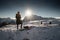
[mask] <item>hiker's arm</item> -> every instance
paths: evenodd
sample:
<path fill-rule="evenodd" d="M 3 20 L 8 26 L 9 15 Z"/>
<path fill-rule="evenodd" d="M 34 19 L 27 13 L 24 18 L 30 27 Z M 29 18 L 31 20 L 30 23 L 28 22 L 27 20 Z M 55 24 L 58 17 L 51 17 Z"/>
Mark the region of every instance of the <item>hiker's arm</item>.
<path fill-rule="evenodd" d="M 15 17 L 16 19 L 17 17 L 17 13 Z"/>

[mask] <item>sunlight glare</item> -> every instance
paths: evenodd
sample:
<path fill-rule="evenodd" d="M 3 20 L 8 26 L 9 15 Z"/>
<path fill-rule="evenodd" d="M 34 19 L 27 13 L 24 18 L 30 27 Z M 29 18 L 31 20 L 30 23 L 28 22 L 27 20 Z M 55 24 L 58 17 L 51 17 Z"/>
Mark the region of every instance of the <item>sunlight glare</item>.
<path fill-rule="evenodd" d="M 27 9 L 25 13 L 25 16 L 29 16 L 28 17 L 32 15 L 32 11 L 29 9 Z"/>

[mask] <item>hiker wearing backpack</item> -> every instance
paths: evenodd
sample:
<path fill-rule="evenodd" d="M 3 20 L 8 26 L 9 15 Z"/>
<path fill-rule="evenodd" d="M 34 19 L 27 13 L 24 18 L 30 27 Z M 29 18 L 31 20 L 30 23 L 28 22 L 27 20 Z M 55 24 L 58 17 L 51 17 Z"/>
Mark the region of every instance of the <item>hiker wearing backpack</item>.
<path fill-rule="evenodd" d="M 22 24 L 21 15 L 19 11 L 18 11 L 16 15 L 16 20 L 17 28 L 18 30 L 18 25 L 21 24 L 21 27 L 20 27 L 22 30 Z"/>

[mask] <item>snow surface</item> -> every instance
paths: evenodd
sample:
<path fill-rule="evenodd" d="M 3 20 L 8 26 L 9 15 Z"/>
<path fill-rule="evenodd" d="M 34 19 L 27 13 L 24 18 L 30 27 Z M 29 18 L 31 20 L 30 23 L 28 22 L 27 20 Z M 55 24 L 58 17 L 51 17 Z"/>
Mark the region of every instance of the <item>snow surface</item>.
<path fill-rule="evenodd" d="M 6 25 L 5 27 L 1 28 L 0 29 L 0 40 L 22 40 L 26 39 L 33 40 L 60 40 L 60 25 L 56 24 L 46 24 L 48 25 L 44 24 L 46 25 L 42 24 L 34 24 L 36 25 L 32 24 L 28 23 L 30 24 L 22 25 L 25 26 L 31 26 L 33 27 L 29 30 L 25 30 L 21 31 L 16 29 L 16 25 Z"/>

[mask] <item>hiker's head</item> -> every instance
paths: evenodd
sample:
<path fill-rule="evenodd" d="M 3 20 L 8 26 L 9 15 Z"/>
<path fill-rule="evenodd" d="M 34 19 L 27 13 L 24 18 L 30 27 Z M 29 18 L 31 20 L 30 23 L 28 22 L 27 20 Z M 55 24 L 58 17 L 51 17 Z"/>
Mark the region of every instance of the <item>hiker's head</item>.
<path fill-rule="evenodd" d="M 21 13 L 19 12 L 18 10 L 17 14 Z"/>

